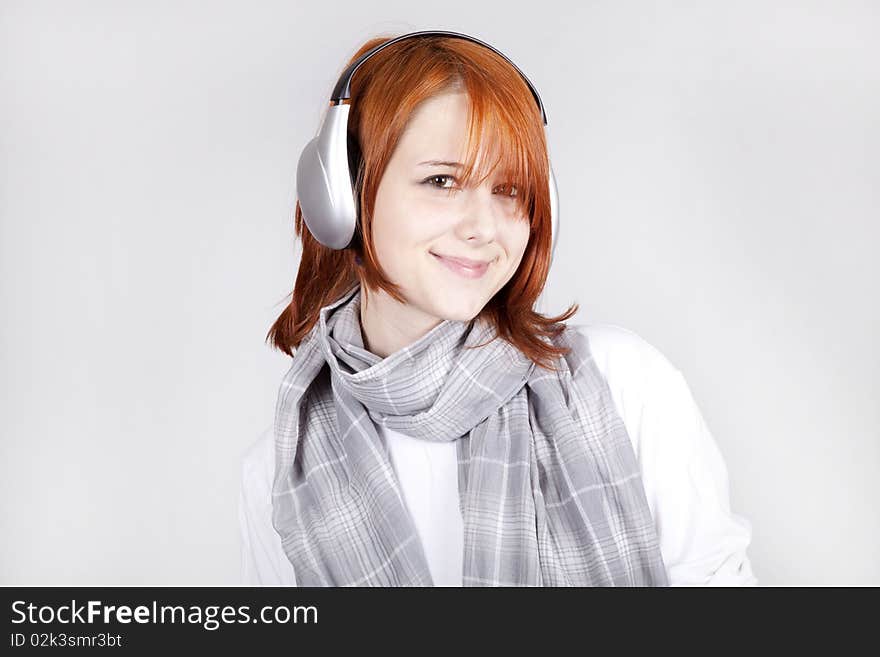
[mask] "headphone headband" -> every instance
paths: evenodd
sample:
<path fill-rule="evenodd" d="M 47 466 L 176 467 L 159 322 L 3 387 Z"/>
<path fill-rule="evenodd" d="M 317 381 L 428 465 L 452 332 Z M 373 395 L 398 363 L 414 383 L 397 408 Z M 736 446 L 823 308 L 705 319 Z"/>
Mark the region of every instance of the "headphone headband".
<path fill-rule="evenodd" d="M 333 105 L 340 105 L 342 101 L 351 97 L 350 90 L 350 84 L 354 74 L 365 61 L 384 48 L 402 40 L 416 37 L 437 36 L 445 36 L 464 39 L 481 45 L 491 50 L 505 59 L 510 65 L 514 67 L 529 87 L 539 107 L 544 125 L 547 125 L 547 117 L 540 97 L 535 87 L 514 62 L 501 52 L 487 43 L 468 35 L 451 31 L 418 31 L 399 36 L 377 46 L 363 54 L 342 73 L 335 86 L 331 95 L 331 101 Z"/>

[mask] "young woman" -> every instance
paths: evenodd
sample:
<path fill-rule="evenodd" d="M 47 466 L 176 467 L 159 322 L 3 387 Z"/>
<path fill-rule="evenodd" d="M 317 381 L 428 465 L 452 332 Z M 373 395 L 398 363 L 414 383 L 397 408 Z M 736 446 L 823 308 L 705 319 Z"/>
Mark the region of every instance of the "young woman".
<path fill-rule="evenodd" d="M 548 275 L 553 239 L 550 171 L 540 102 L 520 71 L 494 49 L 469 39 L 437 34 L 399 40 L 365 58 L 352 78 L 348 122 L 350 162 L 358 211 L 354 238 L 343 248 L 326 247 L 307 228 L 299 201 L 294 221 L 303 252 L 291 302 L 269 331 L 272 343 L 294 359 L 279 389 L 274 426 L 244 454 L 241 492 L 242 572 L 244 583 L 349 586 L 575 586 L 756 585 L 746 551 L 752 533 L 748 520 L 730 512 L 726 466 L 682 375 L 659 351 L 631 331 L 611 325 L 567 326 L 577 306 L 556 317 L 544 317 L 532 309 Z M 365 43 L 349 64 L 389 40 L 380 37 Z"/>

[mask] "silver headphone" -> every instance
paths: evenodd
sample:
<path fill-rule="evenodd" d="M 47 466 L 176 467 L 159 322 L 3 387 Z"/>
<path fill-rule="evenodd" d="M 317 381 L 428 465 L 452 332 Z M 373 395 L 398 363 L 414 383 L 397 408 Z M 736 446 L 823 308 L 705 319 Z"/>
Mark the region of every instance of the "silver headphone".
<path fill-rule="evenodd" d="M 316 136 L 304 147 L 298 162 L 296 177 L 296 190 L 302 214 L 308 229 L 318 242 L 332 249 L 344 249 L 349 247 L 355 235 L 357 220 L 357 204 L 354 183 L 356 174 L 350 170 L 358 162 L 355 157 L 350 158 L 349 146 L 353 156 L 358 144 L 349 142 L 347 125 L 350 106 L 341 101 L 350 98 L 350 82 L 357 69 L 370 57 L 384 48 L 404 39 L 434 35 L 462 38 L 486 47 L 503 57 L 518 71 L 529 87 L 540 109 L 544 125 L 547 126 L 547 118 L 540 98 L 534 86 L 516 65 L 500 51 L 473 37 L 452 31 L 419 31 L 402 35 L 385 42 L 363 54 L 342 73 L 334 88 L 330 99 L 332 104 L 328 109 Z M 558 239 L 558 194 L 552 168 L 548 159 L 552 238 L 551 263 Z"/>

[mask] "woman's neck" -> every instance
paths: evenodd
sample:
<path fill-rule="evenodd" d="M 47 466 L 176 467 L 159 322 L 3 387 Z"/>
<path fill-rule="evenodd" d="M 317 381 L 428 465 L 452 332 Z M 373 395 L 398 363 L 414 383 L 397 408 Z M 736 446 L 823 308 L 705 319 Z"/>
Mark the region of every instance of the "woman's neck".
<path fill-rule="evenodd" d="M 365 286 L 361 285 L 360 323 L 363 341 L 366 349 L 379 357 L 384 358 L 413 343 L 442 322 L 442 319 L 426 313 L 414 305 L 400 303 L 382 290 L 368 292 Z"/>

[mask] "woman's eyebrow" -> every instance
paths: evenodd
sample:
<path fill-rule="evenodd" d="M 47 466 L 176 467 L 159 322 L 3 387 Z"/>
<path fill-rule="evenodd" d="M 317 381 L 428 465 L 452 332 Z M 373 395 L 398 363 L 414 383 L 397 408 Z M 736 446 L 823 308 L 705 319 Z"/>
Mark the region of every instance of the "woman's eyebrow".
<path fill-rule="evenodd" d="M 459 162 L 448 161 L 434 160 L 430 160 L 421 162 L 416 166 L 421 166 L 425 165 L 435 167 L 446 167 L 461 168 L 465 165 Z"/>

